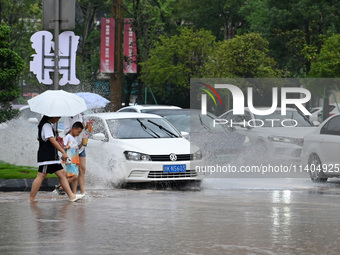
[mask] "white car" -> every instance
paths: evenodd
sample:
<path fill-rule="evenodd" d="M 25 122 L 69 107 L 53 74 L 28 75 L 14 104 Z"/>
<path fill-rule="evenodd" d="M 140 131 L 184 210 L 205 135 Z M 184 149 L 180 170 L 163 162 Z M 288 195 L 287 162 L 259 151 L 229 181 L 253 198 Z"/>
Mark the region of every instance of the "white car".
<path fill-rule="evenodd" d="M 103 163 L 110 156 L 109 167 L 115 179 L 114 184 L 120 186 L 123 184 L 137 182 L 174 182 L 172 181 L 198 182 L 202 180 L 203 175 L 197 172 L 195 166 L 203 165 L 202 155 L 201 151 L 198 147 L 191 145 L 189 141 L 182 137 L 180 133 L 166 120 L 158 115 L 139 113 L 128 113 L 117 112 L 113 113 L 96 113 L 83 116 L 85 121 L 93 120 L 93 131 L 90 133 L 87 150 L 87 154 L 91 155 L 94 160 L 98 160 L 98 165 L 104 168 Z"/>
<path fill-rule="evenodd" d="M 304 137 L 304 143 L 301 156 L 301 166 L 303 171 L 309 171 L 311 178 L 313 182 L 326 182 L 328 178 L 333 177 L 340 177 L 340 163 L 339 159 L 340 143 L 340 114 L 338 114 L 330 117 L 326 120 L 315 130 L 309 134 Z"/>
<path fill-rule="evenodd" d="M 322 107 L 314 107 L 312 108 L 308 111 L 312 114 L 309 116 L 309 120 L 312 122 L 317 121 L 319 121 L 319 115 L 322 110 Z"/>
<path fill-rule="evenodd" d="M 340 108 L 340 104 L 333 103 L 329 105 L 329 116 L 334 116 L 332 115 L 338 114 L 340 113 L 339 108 Z M 322 107 L 320 107 L 321 109 L 318 114 L 318 121 L 321 122 L 323 121 L 322 116 Z"/>
<path fill-rule="evenodd" d="M 132 106 L 127 106 L 120 109 L 116 112 L 132 112 L 147 113 L 150 111 L 156 110 L 171 109 L 181 109 L 181 108 L 177 106 L 163 105 L 134 105 Z"/>
<path fill-rule="evenodd" d="M 222 121 L 228 121 L 228 125 L 232 125 L 239 133 L 247 136 L 254 146 L 253 151 L 257 155 L 253 155 L 256 160 L 279 160 L 299 162 L 304 136 L 316 129 L 310 122 L 295 109 L 288 107 L 286 115 L 281 115 L 281 109 L 279 108 L 273 113 L 269 115 L 254 115 L 246 106 L 244 115 L 234 115 L 232 110 L 230 110 L 218 117 Z M 261 110 L 260 106 L 255 108 Z"/>

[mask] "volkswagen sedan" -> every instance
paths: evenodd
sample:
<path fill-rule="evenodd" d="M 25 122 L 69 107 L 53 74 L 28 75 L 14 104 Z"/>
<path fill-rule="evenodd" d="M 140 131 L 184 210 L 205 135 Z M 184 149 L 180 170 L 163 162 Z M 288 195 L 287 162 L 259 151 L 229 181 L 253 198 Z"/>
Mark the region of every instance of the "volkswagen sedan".
<path fill-rule="evenodd" d="M 196 171 L 195 165 L 199 166 L 203 163 L 201 150 L 197 147 L 192 145 L 166 120 L 158 115 L 140 113 L 136 113 L 114 112 L 116 113 L 100 113 L 85 115 L 83 121 L 93 120 L 93 130 L 89 135 L 87 154 L 92 155 L 92 158 L 97 161 L 99 168 L 109 168 L 114 178 L 114 183 L 119 186 L 126 183 L 145 182 L 198 182 L 202 180 L 203 175 Z M 103 163 L 108 161 L 110 162 L 106 167 Z"/>

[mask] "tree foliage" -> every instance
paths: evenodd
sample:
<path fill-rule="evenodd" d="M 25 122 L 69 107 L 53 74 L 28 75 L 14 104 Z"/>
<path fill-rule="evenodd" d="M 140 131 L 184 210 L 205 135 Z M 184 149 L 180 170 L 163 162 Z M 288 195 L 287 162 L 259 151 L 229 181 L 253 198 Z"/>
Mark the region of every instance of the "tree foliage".
<path fill-rule="evenodd" d="M 330 36 L 340 34 L 340 1 L 318 0 L 288 0 L 284 1 L 268 0 L 187 0 L 183 1 L 169 0 L 123 0 L 123 18 L 134 18 L 133 28 L 137 36 L 137 75 L 124 74 L 128 100 L 133 83 L 138 82 L 139 95 L 142 95 L 142 88 L 146 85 L 151 87 L 158 97 L 157 101 L 165 103 L 183 105 L 187 103 L 189 79 L 196 77 L 305 77 L 306 75 L 316 77 L 332 77 L 337 67 L 330 67 L 331 63 L 321 65 L 321 48 Z M 105 17 L 113 17 L 112 6 L 117 0 L 76 0 L 76 27 L 74 31 L 80 38 L 77 55 L 77 76 L 81 81 L 80 87 L 71 86 L 64 89 L 78 90 L 90 90 L 94 87 L 100 67 L 100 18 Z M 29 62 L 33 53 L 30 40 L 32 34 L 42 29 L 41 23 L 42 13 L 42 0 L 0 0 L 0 21 L 12 28 L 8 41 L 8 48 L 18 53 L 25 62 L 24 68 L 19 77 L 19 83 L 24 90 L 38 92 L 45 89 L 29 71 Z M 198 31 L 202 33 L 197 37 Z"/>
<path fill-rule="evenodd" d="M 306 85 L 309 90 L 318 95 L 324 97 L 324 101 L 323 120 L 329 116 L 328 104 L 329 106 L 329 97 L 332 93 L 332 92 L 340 89 L 340 50 L 340 34 L 335 34 L 327 39 L 321 48 L 320 52 L 313 63 L 311 65 L 311 69 L 309 73 L 309 77 L 322 78 L 334 78 L 332 79 L 325 79 L 321 82 L 320 79 L 311 79 L 309 83 Z"/>
<path fill-rule="evenodd" d="M 197 78 L 201 77 L 204 69 L 204 64 L 210 54 L 215 37 L 208 31 L 201 29 L 196 31 L 194 28 L 182 27 L 179 30 L 179 35 L 175 35 L 170 37 L 162 36 L 160 37 L 160 41 L 156 43 L 154 48 L 151 49 L 148 60 L 142 63 L 142 78 L 145 83 L 152 88 L 155 93 L 163 99 L 163 103 L 167 101 L 169 95 L 173 94 L 177 94 L 177 98 L 185 99 L 179 104 L 188 106 L 189 102 L 190 79 L 194 77 Z"/>
<path fill-rule="evenodd" d="M 16 98 L 20 96 L 20 90 L 18 86 L 17 78 L 19 74 L 23 68 L 23 61 L 18 54 L 11 50 L 8 42 L 11 30 L 8 26 L 0 25 L 0 122 L 3 122 L 11 118 L 15 115 L 15 111 L 12 110 L 10 102 Z"/>
<path fill-rule="evenodd" d="M 282 77 L 282 73 L 276 66 L 275 60 L 268 55 L 268 49 L 269 43 L 258 34 L 254 33 L 246 34 L 240 36 L 236 36 L 235 38 L 216 43 L 208 62 L 205 63 L 205 77 L 214 77 L 221 78 L 226 77 L 233 78 L 237 77 L 250 78 L 265 78 Z"/>
<path fill-rule="evenodd" d="M 237 31 L 242 25 L 243 21 L 243 17 L 239 10 L 245 1 L 243 0 L 213 0 L 215 1 L 207 0 L 187 0 L 185 1 L 178 1 L 173 4 L 174 11 L 173 18 L 177 25 L 195 25 L 195 27 L 211 31 L 213 35 L 215 35 L 218 40 L 231 39 L 236 35 Z"/>
<path fill-rule="evenodd" d="M 293 0 L 282 1 L 270 0 L 250 0 L 245 3 L 241 10 L 247 22 L 242 31 L 253 32 L 259 32 L 270 42 L 270 54 L 278 63 L 280 68 L 286 72 L 287 76 L 294 77 L 305 77 L 309 71 L 311 63 L 320 49 L 325 38 L 335 32 L 340 32 L 339 24 L 340 20 L 340 2 L 338 1 L 318 0 L 320 1 L 308 0 L 297 1 Z"/>

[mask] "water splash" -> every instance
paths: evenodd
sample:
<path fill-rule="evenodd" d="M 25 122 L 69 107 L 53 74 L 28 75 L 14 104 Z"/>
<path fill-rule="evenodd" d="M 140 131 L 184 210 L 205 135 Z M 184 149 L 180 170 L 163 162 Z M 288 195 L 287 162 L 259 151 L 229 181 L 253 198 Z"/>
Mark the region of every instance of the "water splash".
<path fill-rule="evenodd" d="M 2 142 L 3 148 L 0 153 L 0 160 L 9 163 L 17 165 L 31 166 L 36 167 L 37 165 L 37 154 L 38 146 L 37 135 L 38 129 L 36 123 L 31 123 L 21 117 L 7 122 L 0 130 L 0 141 Z M 105 188 L 112 188 L 114 184 L 118 183 L 117 176 L 112 174 L 114 166 L 110 160 L 110 155 L 96 153 L 90 144 L 87 149 L 87 153 L 86 186 L 92 188 L 98 189 Z"/>

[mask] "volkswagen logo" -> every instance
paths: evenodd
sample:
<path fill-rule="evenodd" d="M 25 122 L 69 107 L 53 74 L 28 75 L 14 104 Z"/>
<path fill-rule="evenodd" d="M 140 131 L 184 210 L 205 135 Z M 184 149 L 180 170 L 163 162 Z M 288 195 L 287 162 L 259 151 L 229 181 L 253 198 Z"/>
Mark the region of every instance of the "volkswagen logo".
<path fill-rule="evenodd" d="M 177 158 L 176 154 L 172 153 L 171 152 L 170 156 L 169 156 L 171 161 L 176 161 L 177 159 Z"/>

